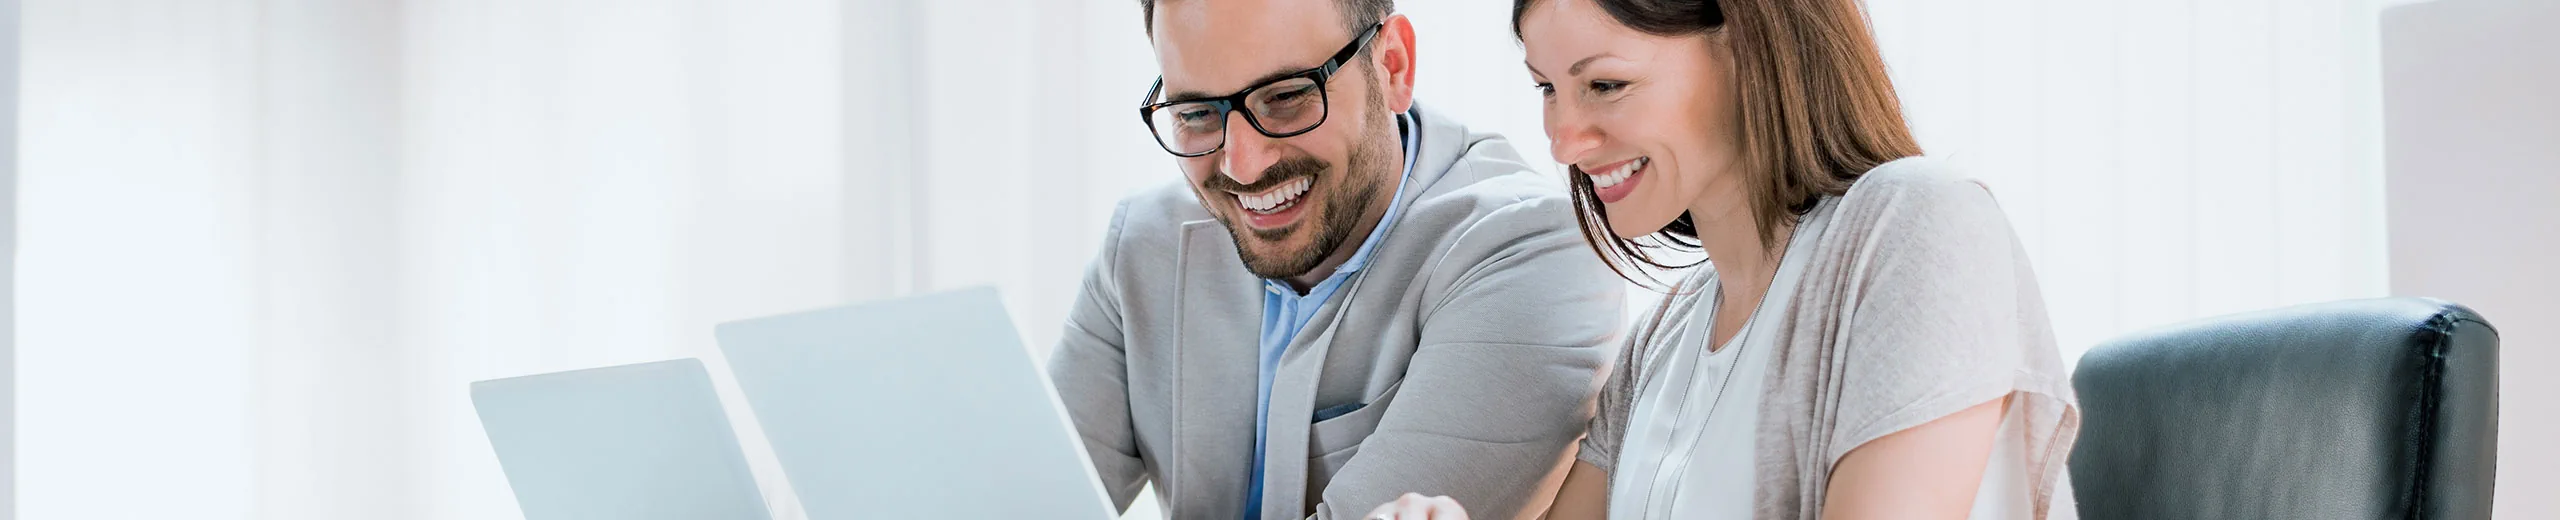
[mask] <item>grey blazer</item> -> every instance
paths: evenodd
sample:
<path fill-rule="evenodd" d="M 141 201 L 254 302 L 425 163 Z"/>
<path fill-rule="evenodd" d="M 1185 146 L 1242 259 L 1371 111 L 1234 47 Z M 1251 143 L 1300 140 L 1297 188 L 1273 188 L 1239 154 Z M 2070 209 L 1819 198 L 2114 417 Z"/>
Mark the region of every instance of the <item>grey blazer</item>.
<path fill-rule="evenodd" d="M 1581 240 L 1562 181 L 1530 171 L 1502 137 L 1468 130 L 1417 106 L 1419 159 L 1404 191 L 1404 209 L 1359 276 L 1333 297 L 1285 351 L 1275 373 L 1268 424 L 1262 518 L 1353 518 L 1405 492 L 1453 496 L 1482 518 L 1532 517 L 1544 509 L 1570 460 L 1615 350 L 1624 304 L 1623 285 Z M 1170 518 L 1235 518 L 1243 514 L 1253 455 L 1262 283 L 1245 269 L 1226 230 L 1207 213 L 1187 185 L 1175 181 L 1122 200 L 1047 368 L 1115 505 L 1124 510 L 1142 486 L 1152 480 Z M 1355 410 L 1317 422 L 1313 412 L 1347 405 Z"/>

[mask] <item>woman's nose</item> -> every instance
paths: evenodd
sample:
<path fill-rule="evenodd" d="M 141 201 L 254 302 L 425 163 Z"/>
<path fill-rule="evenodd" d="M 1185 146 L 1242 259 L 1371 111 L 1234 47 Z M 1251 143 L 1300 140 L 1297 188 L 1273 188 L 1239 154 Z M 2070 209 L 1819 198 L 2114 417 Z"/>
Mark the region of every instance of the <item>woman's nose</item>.
<path fill-rule="evenodd" d="M 1551 154 L 1558 163 L 1570 165 L 1579 162 L 1588 154 L 1597 149 L 1602 141 L 1601 134 L 1578 113 L 1568 108 L 1550 106 L 1546 113 L 1546 132 L 1551 142 Z"/>

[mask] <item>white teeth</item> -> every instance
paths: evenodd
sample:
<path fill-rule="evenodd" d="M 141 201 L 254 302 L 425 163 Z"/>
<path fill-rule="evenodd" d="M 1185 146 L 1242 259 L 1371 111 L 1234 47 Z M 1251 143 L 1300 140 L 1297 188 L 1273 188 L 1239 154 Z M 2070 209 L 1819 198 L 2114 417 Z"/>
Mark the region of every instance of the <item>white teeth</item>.
<path fill-rule="evenodd" d="M 1649 159 L 1640 157 L 1627 163 L 1619 168 L 1604 175 L 1595 175 L 1589 174 L 1595 188 L 1609 188 L 1624 182 L 1630 178 L 1632 174 L 1643 169 L 1649 163 Z"/>
<path fill-rule="evenodd" d="M 1311 180 L 1307 178 L 1299 178 L 1277 189 L 1265 193 L 1249 195 L 1241 194 L 1235 195 L 1240 204 L 1250 211 L 1267 214 L 1276 212 L 1290 206 L 1311 187 Z"/>

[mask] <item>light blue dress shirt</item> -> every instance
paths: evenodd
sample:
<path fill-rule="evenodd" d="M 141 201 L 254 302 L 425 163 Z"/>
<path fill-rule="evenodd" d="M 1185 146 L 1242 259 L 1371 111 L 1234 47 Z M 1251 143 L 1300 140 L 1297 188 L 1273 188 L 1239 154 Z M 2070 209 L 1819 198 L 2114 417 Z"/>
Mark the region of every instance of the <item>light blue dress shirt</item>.
<path fill-rule="evenodd" d="M 1362 270 L 1370 254 L 1380 243 L 1399 216 L 1403 200 L 1402 193 L 1417 161 L 1417 137 L 1411 115 L 1400 113 L 1396 116 L 1404 153 L 1404 167 L 1389 207 L 1379 222 L 1351 257 L 1333 273 L 1301 296 L 1287 281 L 1263 279 L 1266 291 L 1261 325 L 1255 455 L 1243 519 L 1260 520 L 1269 401 L 1276 367 L 1286 348 L 1344 284 Z"/>

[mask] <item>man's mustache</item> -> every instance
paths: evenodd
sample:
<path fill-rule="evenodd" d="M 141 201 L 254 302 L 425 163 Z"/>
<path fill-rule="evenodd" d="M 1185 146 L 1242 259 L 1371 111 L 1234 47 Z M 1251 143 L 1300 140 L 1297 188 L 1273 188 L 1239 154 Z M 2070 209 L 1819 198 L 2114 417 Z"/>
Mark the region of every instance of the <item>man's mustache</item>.
<path fill-rule="evenodd" d="M 1304 177 L 1311 177 L 1330 168 L 1331 164 L 1313 157 L 1301 156 L 1281 160 L 1266 168 L 1256 182 L 1250 185 L 1239 183 L 1223 172 L 1215 172 L 1202 184 L 1206 190 L 1236 193 L 1258 193 L 1272 189 Z"/>

